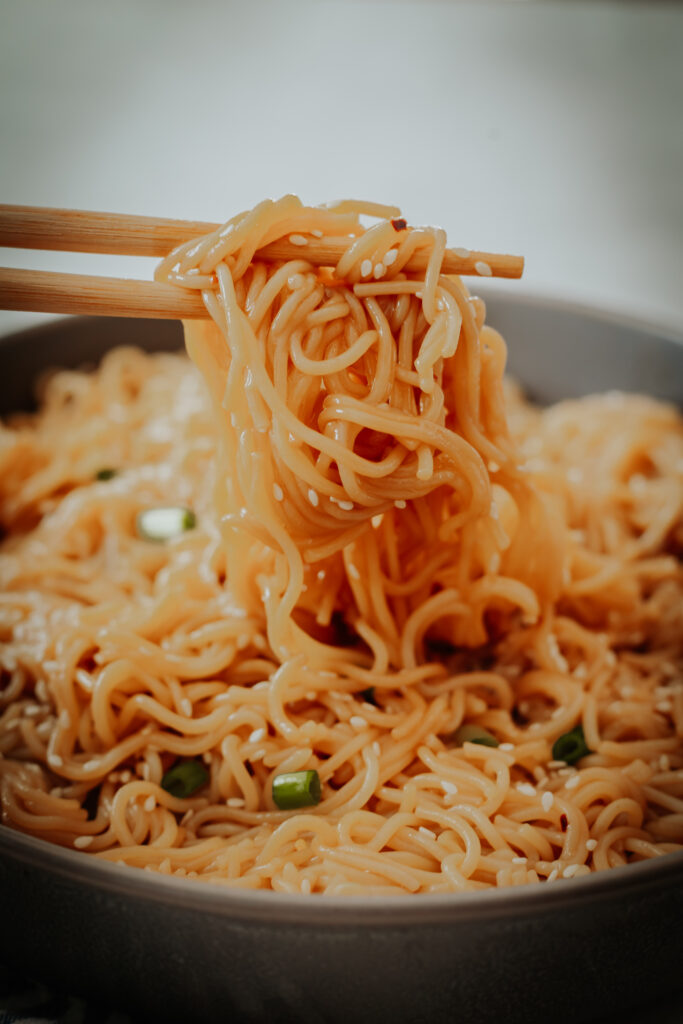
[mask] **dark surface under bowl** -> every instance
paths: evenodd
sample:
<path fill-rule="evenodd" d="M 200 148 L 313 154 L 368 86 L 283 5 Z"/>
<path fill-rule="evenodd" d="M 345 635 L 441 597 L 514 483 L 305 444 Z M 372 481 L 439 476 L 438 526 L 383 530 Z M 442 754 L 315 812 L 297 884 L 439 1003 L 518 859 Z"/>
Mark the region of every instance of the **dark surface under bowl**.
<path fill-rule="evenodd" d="M 585 878 L 523 888 L 451 896 L 337 899 L 237 892 L 109 864 L 0 827 L 0 958 L 34 976 L 153 1020 L 288 1022 L 507 1022 L 511 1024 L 578 1024 L 654 1003 L 683 983 L 683 853 Z M 508 340 L 511 371 L 540 402 L 612 388 L 643 392 L 683 404 L 683 344 L 661 332 L 622 322 L 608 316 L 543 300 L 513 297 L 487 290 L 488 319 Z M 157 350 L 181 345 L 180 326 L 169 321 L 64 320 L 0 341 L 0 412 L 29 407 L 33 379 L 47 366 L 93 364 L 109 347 L 123 342 Z"/>

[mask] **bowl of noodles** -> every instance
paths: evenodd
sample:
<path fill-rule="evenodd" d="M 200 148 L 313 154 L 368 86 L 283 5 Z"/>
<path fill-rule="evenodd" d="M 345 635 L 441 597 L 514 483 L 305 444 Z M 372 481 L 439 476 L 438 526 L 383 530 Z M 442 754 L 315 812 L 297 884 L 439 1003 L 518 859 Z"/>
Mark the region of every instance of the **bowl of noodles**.
<path fill-rule="evenodd" d="M 263 204 L 169 254 L 156 277 L 202 294 L 209 317 L 180 326 L 159 321 L 67 320 L 1 341 L 0 433 L 0 760 L 3 956 L 42 977 L 132 1010 L 179 1020 L 488 1020 L 576 1022 L 659 996 L 679 983 L 683 851 L 683 344 L 660 331 L 583 309 L 487 289 L 485 302 L 441 267 L 446 235 L 438 229 L 411 229 L 395 210 L 351 203 L 315 209 L 289 197 Z M 344 238 L 347 250 L 335 268 L 319 268 L 305 258 L 308 241 Z M 256 250 L 282 237 L 297 238 L 302 258 L 266 265 Z M 422 271 L 407 269 L 412 255 L 425 251 Z"/>

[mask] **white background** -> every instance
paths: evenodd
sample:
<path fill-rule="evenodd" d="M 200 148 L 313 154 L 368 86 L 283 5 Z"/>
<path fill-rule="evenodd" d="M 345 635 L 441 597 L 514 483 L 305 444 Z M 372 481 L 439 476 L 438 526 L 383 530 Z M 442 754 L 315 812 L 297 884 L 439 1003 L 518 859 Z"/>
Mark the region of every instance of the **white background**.
<path fill-rule="evenodd" d="M 348 195 L 401 204 L 410 222 L 445 225 L 452 245 L 522 253 L 528 258 L 524 280 L 513 289 L 575 299 L 683 330 L 683 7 L 656 3 L 479 3 L 301 0 L 231 2 L 159 0 L 25 0 L 5 4 L 0 15 L 0 201 L 222 220 L 262 198 L 294 191 L 311 203 Z M 110 257 L 2 250 L 1 264 L 148 277 L 151 262 Z M 0 313 L 0 334 L 35 319 L 24 314 Z"/>

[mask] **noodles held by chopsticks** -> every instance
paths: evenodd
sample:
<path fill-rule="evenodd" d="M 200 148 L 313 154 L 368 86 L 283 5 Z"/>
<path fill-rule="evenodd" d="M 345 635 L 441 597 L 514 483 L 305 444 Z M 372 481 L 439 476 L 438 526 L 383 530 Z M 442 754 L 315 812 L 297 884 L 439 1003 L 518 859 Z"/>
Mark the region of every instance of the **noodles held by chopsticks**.
<path fill-rule="evenodd" d="M 683 426 L 676 410 L 646 398 L 610 394 L 535 410 L 503 379 L 506 347 L 460 279 L 439 273 L 447 238 L 441 229 L 409 228 L 395 209 L 351 203 L 311 209 L 290 196 L 241 214 L 217 232 L 176 249 L 159 267 L 157 278 L 200 291 L 213 319 L 185 324 L 187 348 L 200 374 L 183 357 L 114 350 L 95 373 L 57 373 L 46 382 L 38 415 L 16 417 L 0 436 L 0 510 L 7 535 L 0 550 L 1 785 L 3 820 L 14 827 L 115 861 L 234 886 L 303 893 L 442 892 L 574 877 L 683 847 Z M 283 811 L 273 799 L 273 780 L 306 771 L 322 784 L 319 803 Z M 161 544 L 139 527 L 147 509 L 191 509 L 187 527 Z M 347 251 L 337 267 L 317 268 L 306 261 L 307 237 L 346 238 Z M 255 250 L 283 236 L 300 246 L 301 258 L 280 265 L 253 262 Z M 190 760 L 197 785 L 187 796 L 167 780 Z M 431 253 L 427 271 L 419 276 L 402 269 L 417 248 Z M 564 761 L 577 734 L 584 746 Z"/>

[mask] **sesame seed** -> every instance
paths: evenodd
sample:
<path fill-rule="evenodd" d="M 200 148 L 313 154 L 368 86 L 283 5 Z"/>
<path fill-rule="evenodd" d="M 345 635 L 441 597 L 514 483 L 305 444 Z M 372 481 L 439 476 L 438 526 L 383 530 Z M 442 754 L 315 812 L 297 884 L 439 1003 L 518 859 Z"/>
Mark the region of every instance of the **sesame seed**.
<path fill-rule="evenodd" d="M 458 789 L 457 785 L 448 780 L 442 780 L 441 783 L 442 788 L 446 794 L 451 795 L 455 795 L 458 793 Z"/>
<path fill-rule="evenodd" d="M 237 428 L 238 423 L 236 414 L 233 412 L 231 412 L 230 417 L 231 426 L 235 429 Z"/>
<path fill-rule="evenodd" d="M 373 753 L 378 757 L 381 755 L 381 749 L 379 741 L 375 740 L 371 747 Z"/>
<path fill-rule="evenodd" d="M 211 752 L 204 752 L 202 755 L 202 759 L 204 763 L 210 765 L 212 762 L 212 756 Z"/>
<path fill-rule="evenodd" d="M 407 506 L 407 502 L 402 499 L 398 499 L 394 501 L 394 506 L 398 509 L 405 509 Z"/>
<path fill-rule="evenodd" d="M 156 800 L 154 795 L 150 794 L 145 801 L 143 806 L 145 811 L 149 813 L 154 812 L 156 805 Z"/>
<path fill-rule="evenodd" d="M 357 580 L 361 580 L 361 575 L 357 567 L 351 562 L 348 567 L 348 574 L 352 579 Z"/>
<path fill-rule="evenodd" d="M 528 783 L 517 783 L 516 788 L 519 792 L 523 794 L 531 797 L 535 797 L 537 795 L 535 787 Z"/>
<path fill-rule="evenodd" d="M 499 744 L 499 750 L 508 751 L 514 751 L 514 744 L 507 742 Z"/>
<path fill-rule="evenodd" d="M 323 234 L 322 230 L 318 229 L 312 229 L 310 233 L 315 237 L 318 238 L 322 238 Z"/>
<path fill-rule="evenodd" d="M 470 249 L 459 247 L 452 250 L 455 254 L 457 256 L 463 259 L 468 259 L 471 255 Z"/>
<path fill-rule="evenodd" d="M 300 246 L 304 246 L 308 244 L 308 239 L 302 235 L 298 234 L 293 234 L 289 236 L 289 242 L 295 245 Z"/>
<path fill-rule="evenodd" d="M 282 489 L 279 484 L 275 483 L 273 486 L 273 494 L 276 501 L 281 502 L 284 498 L 284 494 Z"/>
<path fill-rule="evenodd" d="M 586 849 L 591 852 L 595 850 L 598 844 L 597 840 L 593 838 L 589 838 L 586 842 Z"/>
<path fill-rule="evenodd" d="M 373 271 L 373 276 L 375 279 L 379 279 L 386 273 L 386 268 L 384 264 L 380 262 L 375 265 Z"/>
<path fill-rule="evenodd" d="M 672 710 L 672 706 L 671 702 L 667 700 L 663 700 L 658 702 L 655 706 L 656 710 L 662 713 L 667 713 Z"/>
<path fill-rule="evenodd" d="M 266 737 L 266 729 L 263 727 L 255 729 L 250 735 L 249 738 L 249 742 L 259 742 Z"/>
<path fill-rule="evenodd" d="M 581 864 L 571 864 L 564 869 L 562 873 L 563 877 L 568 879 L 574 877 L 581 867 Z"/>
<path fill-rule="evenodd" d="M 527 862 L 527 858 L 523 856 L 516 856 L 511 859 L 513 864 L 525 865 Z"/>
<path fill-rule="evenodd" d="M 569 789 L 573 789 L 577 787 L 579 783 L 580 778 L 578 773 L 569 778 L 565 784 L 565 788 Z"/>
<path fill-rule="evenodd" d="M 326 570 L 319 570 L 316 575 L 317 580 L 321 581 L 325 579 L 326 574 Z"/>
<path fill-rule="evenodd" d="M 192 704 L 189 698 L 183 698 L 179 704 L 180 711 L 187 717 L 192 717 Z"/>
<path fill-rule="evenodd" d="M 431 839 L 436 839 L 436 835 L 433 831 L 428 828 L 424 826 L 419 826 L 418 832 L 424 836 Z"/>
<path fill-rule="evenodd" d="M 390 249 L 384 256 L 383 261 L 385 267 L 391 266 L 395 261 L 398 255 L 398 250 L 394 249 Z"/>
<path fill-rule="evenodd" d="M 71 718 L 69 713 L 67 710 L 63 710 L 60 714 L 59 719 L 59 724 L 62 728 L 66 729 L 70 728 L 71 724 Z"/>
<path fill-rule="evenodd" d="M 91 845 L 93 841 L 94 837 L 90 835 L 81 835 L 74 838 L 73 842 L 73 846 L 78 849 L 83 849 Z"/>
<path fill-rule="evenodd" d="M 363 277 L 369 277 L 373 270 L 373 266 L 371 260 L 366 259 L 361 263 L 360 272 Z"/>
<path fill-rule="evenodd" d="M 92 771 L 96 771 L 99 766 L 99 762 L 95 759 L 86 761 L 83 765 L 84 770 L 89 772 Z"/>
<path fill-rule="evenodd" d="M 308 493 L 308 499 L 312 506 L 317 507 L 319 504 L 319 496 L 317 492 L 313 488 L 309 488 Z"/>
<path fill-rule="evenodd" d="M 670 768 L 670 761 L 668 755 L 662 754 L 659 760 L 659 767 L 661 771 L 668 771 Z"/>
<path fill-rule="evenodd" d="M 547 791 L 543 793 L 541 800 L 542 807 L 545 812 L 549 812 L 554 803 L 554 796 L 552 792 Z"/>
<path fill-rule="evenodd" d="M 476 261 L 474 267 L 479 275 L 488 277 L 492 276 L 492 270 L 489 264 L 484 261 Z"/>
<path fill-rule="evenodd" d="M 58 768 L 63 766 L 63 761 L 62 757 L 56 754 L 52 754 L 48 756 L 48 760 L 49 764 L 53 766 Z"/>
<path fill-rule="evenodd" d="M 229 798 L 226 802 L 228 807 L 237 808 L 241 808 L 245 806 L 245 799 L 237 797 L 232 797 L 234 798 Z"/>
<path fill-rule="evenodd" d="M 559 874 L 559 870 L 557 869 L 553 869 L 549 875 L 547 879 L 548 882 L 552 882 L 556 880 L 558 878 Z"/>
<path fill-rule="evenodd" d="M 339 508 L 345 511 L 349 511 L 353 510 L 354 506 L 353 502 L 347 501 L 339 501 Z"/>
<path fill-rule="evenodd" d="M 563 768 L 566 766 L 566 762 L 562 760 L 552 760 L 548 762 L 548 768 L 553 769 Z"/>
<path fill-rule="evenodd" d="M 367 728 L 368 724 L 366 720 L 362 716 L 356 715 L 350 716 L 350 723 L 355 730 L 361 731 Z"/>
<path fill-rule="evenodd" d="M 302 894 L 309 895 L 311 894 L 311 882 L 309 878 L 303 878 L 301 884 L 301 890 Z"/>

